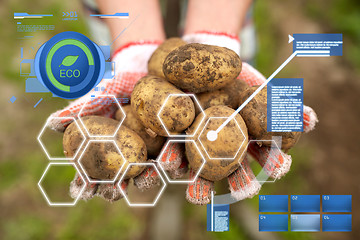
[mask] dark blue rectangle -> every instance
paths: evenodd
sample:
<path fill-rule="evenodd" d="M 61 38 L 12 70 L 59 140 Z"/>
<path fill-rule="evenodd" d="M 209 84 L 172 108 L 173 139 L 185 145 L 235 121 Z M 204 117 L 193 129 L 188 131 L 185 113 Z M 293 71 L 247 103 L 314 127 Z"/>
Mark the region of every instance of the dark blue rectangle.
<path fill-rule="evenodd" d="M 229 204 L 207 204 L 207 231 L 211 231 L 220 232 L 229 231 Z M 212 211 L 211 206 L 213 206 L 213 210 Z"/>
<path fill-rule="evenodd" d="M 292 214 L 291 217 L 291 231 L 306 232 L 313 232 L 320 231 L 320 214 Z"/>
<path fill-rule="evenodd" d="M 283 231 L 288 231 L 288 215 L 286 214 L 260 214 L 259 217 L 259 231 L 276 231 L 274 232 Z"/>
<path fill-rule="evenodd" d="M 267 132 L 303 132 L 303 78 L 275 78 L 267 85 Z"/>
<path fill-rule="evenodd" d="M 322 211 L 325 212 L 351 212 L 352 210 L 352 196 L 350 195 L 323 195 L 322 198 Z"/>
<path fill-rule="evenodd" d="M 320 195 L 291 195 L 291 212 L 320 212 Z"/>
<path fill-rule="evenodd" d="M 352 231 L 352 215 L 350 214 L 324 214 L 322 217 L 322 230 L 326 232 L 347 232 Z"/>
<path fill-rule="evenodd" d="M 288 212 L 288 195 L 259 195 L 259 212 Z"/>
<path fill-rule="evenodd" d="M 298 51 L 330 51 L 330 56 L 342 56 L 342 52 L 343 40 L 342 34 L 293 34 L 294 41 L 293 42 L 293 52 Z M 298 44 L 305 44 L 310 45 L 307 47 L 301 46 Z"/>

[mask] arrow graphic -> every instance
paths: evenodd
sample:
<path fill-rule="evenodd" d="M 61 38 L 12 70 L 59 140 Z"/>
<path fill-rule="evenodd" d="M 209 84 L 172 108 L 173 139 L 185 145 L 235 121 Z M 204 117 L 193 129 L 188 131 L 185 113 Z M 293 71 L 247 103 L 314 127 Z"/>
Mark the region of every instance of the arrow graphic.
<path fill-rule="evenodd" d="M 290 35 L 288 35 L 289 38 L 288 43 L 290 43 L 295 39 Z"/>

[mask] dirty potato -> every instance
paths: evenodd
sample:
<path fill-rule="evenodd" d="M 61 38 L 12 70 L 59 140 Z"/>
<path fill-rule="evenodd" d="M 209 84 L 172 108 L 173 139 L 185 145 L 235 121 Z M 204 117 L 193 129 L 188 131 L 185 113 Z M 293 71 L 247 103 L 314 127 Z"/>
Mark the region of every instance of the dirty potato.
<path fill-rule="evenodd" d="M 122 107 L 126 114 L 126 118 L 124 120 L 123 125 L 129 128 L 135 132 L 142 138 L 146 145 L 148 156 L 157 157 L 160 152 L 165 141 L 165 138 L 161 136 L 157 136 L 154 138 L 150 137 L 150 135 L 146 132 L 145 128 L 141 122 L 137 117 L 132 110 L 131 105 L 124 105 L 126 106 L 122 106 Z M 116 113 L 115 118 L 116 120 L 120 120 L 123 118 L 123 114 L 120 109 Z"/>
<path fill-rule="evenodd" d="M 240 104 L 240 94 L 248 88 L 248 86 L 246 82 L 237 78 L 232 81 L 226 86 L 218 90 L 217 90 L 210 92 L 205 92 L 196 94 L 196 96 L 199 101 L 199 102 L 203 109 L 206 109 L 212 106 L 215 106 L 224 105 L 234 109 L 238 108 Z"/>
<path fill-rule="evenodd" d="M 167 80 L 179 88 L 196 93 L 208 91 L 213 91 L 224 87 L 236 78 L 241 71 L 242 64 L 238 55 L 233 51 L 226 48 L 214 46 L 194 43 L 181 46 L 169 53 L 164 62 L 163 67 L 163 72 Z"/>
<path fill-rule="evenodd" d="M 148 62 L 148 71 L 149 75 L 159 76 L 157 77 L 165 78 L 162 68 L 165 59 L 170 52 L 178 47 L 179 47 L 186 44 L 187 43 L 180 38 L 177 38 L 173 37 L 175 38 L 170 38 L 163 42 L 154 52 L 150 58 Z"/>
<path fill-rule="evenodd" d="M 299 132 L 267 132 L 267 87 L 264 87 L 240 112 L 241 115 L 246 123 L 249 131 L 249 135 L 256 140 L 271 140 L 273 136 L 282 136 L 282 143 L 281 147 L 283 150 L 287 150 L 294 146 L 300 137 L 301 133 Z M 253 86 L 242 93 L 240 97 L 241 99 L 241 103 L 245 102 L 259 86 Z M 267 146 L 271 146 L 272 141 L 259 141 L 258 144 L 262 144 Z"/>
<path fill-rule="evenodd" d="M 133 112 L 137 114 L 137 116 L 150 134 L 164 136 L 168 135 L 162 125 L 157 115 L 160 113 L 159 115 L 170 134 L 177 134 L 182 132 L 190 126 L 195 117 L 195 108 L 191 98 L 185 95 L 179 96 L 173 95 L 168 98 L 170 94 L 184 94 L 184 93 L 165 80 L 155 76 L 145 76 L 138 81 L 135 86 L 131 96 L 131 104 Z M 161 109 L 167 98 L 165 106 Z"/>
<path fill-rule="evenodd" d="M 188 133 L 191 135 L 200 123 L 199 129 L 195 135 L 196 142 L 200 147 L 200 140 L 207 153 L 202 153 L 206 161 L 204 168 L 200 171 L 200 176 L 211 181 L 218 181 L 228 176 L 238 168 L 245 155 L 248 139 L 247 128 L 242 118 L 239 114 L 226 125 L 218 134 L 216 140 L 210 141 L 207 137 L 208 132 L 217 130 L 220 125 L 235 111 L 227 106 L 214 106 L 207 109 L 196 117 L 195 121 L 189 129 Z M 192 169 L 196 171 L 201 167 L 203 160 L 196 147 L 192 142 L 185 142 L 186 156 Z M 206 116 L 205 120 L 201 121 L 205 112 Z M 214 158 L 218 159 L 210 159 L 209 157 Z"/>
<path fill-rule="evenodd" d="M 125 164 L 120 175 L 122 175 L 128 163 L 142 163 L 147 161 L 146 145 L 139 135 L 125 126 L 121 126 L 115 136 L 115 140 L 126 160 L 123 159 L 112 142 L 93 141 L 79 160 L 90 178 L 101 180 L 112 180 L 116 175 L 123 164 Z M 119 122 L 113 119 L 99 116 L 88 116 L 81 119 L 87 127 L 90 134 L 97 134 L 108 135 L 113 134 L 116 130 Z M 75 123 L 71 123 L 65 130 L 63 138 L 63 143 L 64 153 L 71 154 L 77 150 L 72 146 L 78 142 L 81 135 Z M 124 179 L 132 178 L 140 174 L 144 170 L 145 166 L 131 166 Z M 74 146 L 79 146 L 78 144 Z"/>

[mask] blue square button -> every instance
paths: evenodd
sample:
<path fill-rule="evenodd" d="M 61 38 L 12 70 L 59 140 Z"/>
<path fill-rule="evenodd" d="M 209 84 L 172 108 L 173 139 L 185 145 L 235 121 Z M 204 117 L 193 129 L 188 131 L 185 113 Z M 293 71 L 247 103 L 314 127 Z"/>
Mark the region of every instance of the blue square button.
<path fill-rule="evenodd" d="M 320 212 L 320 195 L 291 195 L 291 212 Z"/>

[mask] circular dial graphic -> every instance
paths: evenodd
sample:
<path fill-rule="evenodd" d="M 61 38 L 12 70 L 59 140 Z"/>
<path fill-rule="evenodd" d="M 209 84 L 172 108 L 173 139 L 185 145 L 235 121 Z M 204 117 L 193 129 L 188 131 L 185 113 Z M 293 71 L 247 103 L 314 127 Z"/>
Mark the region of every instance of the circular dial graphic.
<path fill-rule="evenodd" d="M 55 95 L 62 98 L 71 99 L 81 97 L 87 93 L 98 84 L 104 75 L 105 67 L 105 58 L 99 47 L 84 35 L 76 32 L 63 32 L 56 35 L 40 47 L 35 58 L 35 71 L 36 75 L 42 84 L 46 87 Z"/>

